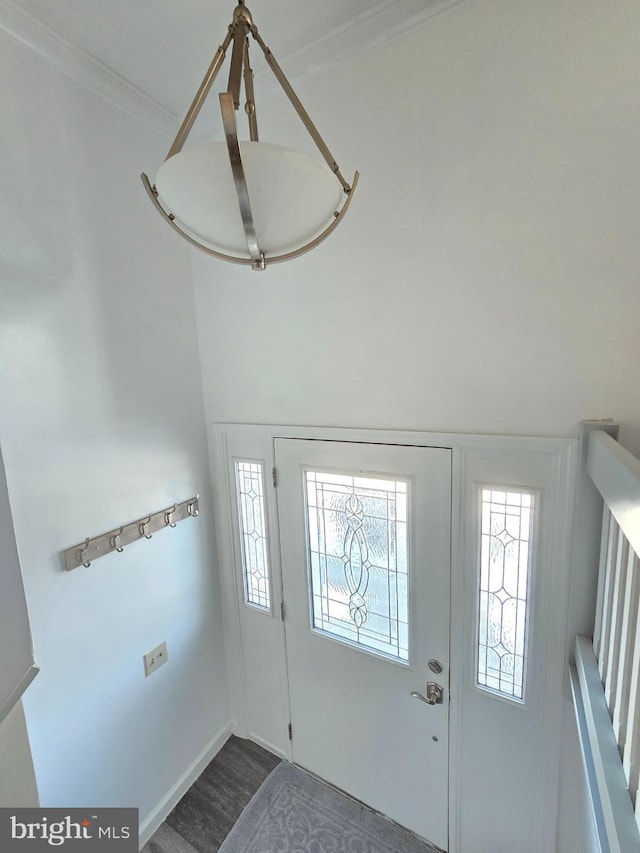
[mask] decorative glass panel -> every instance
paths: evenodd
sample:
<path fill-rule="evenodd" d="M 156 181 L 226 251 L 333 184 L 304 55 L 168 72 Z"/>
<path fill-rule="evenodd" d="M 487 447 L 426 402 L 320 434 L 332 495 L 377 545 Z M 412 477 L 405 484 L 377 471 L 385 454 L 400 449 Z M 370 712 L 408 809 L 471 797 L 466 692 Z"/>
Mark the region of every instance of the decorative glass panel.
<path fill-rule="evenodd" d="M 307 471 L 306 476 L 306 506 L 308 525 L 308 548 L 312 593 L 313 627 L 331 635 L 404 661 L 408 661 L 407 495 L 407 482 L 331 472 Z"/>
<path fill-rule="evenodd" d="M 258 462 L 236 462 L 236 477 L 239 511 L 242 564 L 246 602 L 268 609 L 270 608 L 269 571 L 267 552 L 263 479 L 263 465 Z"/>
<path fill-rule="evenodd" d="M 532 494 L 485 489 L 481 489 L 481 530 L 477 684 L 516 700 L 522 700 L 524 695 L 532 521 L 533 517 L 533 498 Z"/>

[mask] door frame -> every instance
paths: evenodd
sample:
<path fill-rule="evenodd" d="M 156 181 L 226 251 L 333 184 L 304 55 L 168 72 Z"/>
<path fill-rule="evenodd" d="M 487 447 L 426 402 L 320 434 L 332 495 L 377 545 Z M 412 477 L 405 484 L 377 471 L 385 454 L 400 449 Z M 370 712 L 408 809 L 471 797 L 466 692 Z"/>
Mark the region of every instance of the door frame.
<path fill-rule="evenodd" d="M 260 733 L 252 722 L 253 675 L 248 670 L 246 650 L 255 642 L 255 625 L 261 633 L 260 643 L 274 655 L 281 654 L 282 667 L 274 673 L 269 699 L 278 713 L 288 713 L 288 694 L 284 624 L 278 616 L 282 591 L 276 494 L 271 485 L 271 471 L 275 464 L 274 438 L 284 438 L 448 448 L 452 453 L 451 584 L 450 643 L 449 794 L 449 853 L 460 853 L 461 790 L 459 735 L 462 723 L 462 703 L 455 700 L 465 689 L 462 661 L 471 641 L 469 620 L 465 618 L 465 567 L 476 544 L 476 532 L 465 520 L 472 516 L 470 471 L 479 460 L 488 469 L 507 455 L 520 454 L 529 461 L 537 456 L 552 468 L 546 499 L 553 501 L 555 524 L 549 535 L 559 573 L 546 599 L 551 626 L 544 639 L 547 674 L 557 689 L 549 692 L 549 713 L 545 714 L 541 734 L 549 756 L 558 757 L 543 770 L 550 782 L 540 794 L 535 807 L 539 815 L 540 836 L 537 841 L 540 853 L 555 849 L 558 806 L 557 793 L 561 739 L 561 702 L 565 685 L 566 631 L 568 614 L 572 532 L 577 472 L 578 440 L 574 438 L 530 437 L 368 429 L 210 423 L 210 464 L 216 504 L 215 521 L 227 659 L 233 733 L 252 739 L 285 758 L 291 759 L 291 749 L 284 725 L 282 735 Z M 262 614 L 244 603 L 240 551 L 236 533 L 237 517 L 234 460 L 240 458 L 261 461 L 264 465 L 266 517 L 271 568 L 272 612 Z"/>

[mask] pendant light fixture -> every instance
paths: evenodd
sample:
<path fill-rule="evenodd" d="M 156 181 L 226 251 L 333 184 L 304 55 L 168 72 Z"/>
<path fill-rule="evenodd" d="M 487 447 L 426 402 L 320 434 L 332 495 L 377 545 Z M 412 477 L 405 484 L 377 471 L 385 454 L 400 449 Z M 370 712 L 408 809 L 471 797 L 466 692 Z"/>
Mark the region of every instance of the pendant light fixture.
<path fill-rule="evenodd" d="M 359 175 L 356 171 L 351 185 L 345 180 L 334 158 L 257 29 L 243 0 L 239 1 L 224 41 L 218 49 L 188 111 L 153 185 L 144 172 L 141 177 L 150 198 L 165 220 L 190 243 L 217 258 L 261 270 L 268 264 L 292 259 L 314 248 L 332 232 L 345 215 L 357 185 Z M 323 157 L 325 164 L 305 154 L 259 140 L 252 70 L 249 58 L 249 35 L 258 43 L 269 66 Z M 232 51 L 227 90 L 219 95 L 225 141 L 202 144 L 182 150 L 218 73 L 231 43 Z M 244 108 L 248 118 L 249 140 L 239 142 L 235 113 L 240 107 L 242 81 L 247 99 Z"/>

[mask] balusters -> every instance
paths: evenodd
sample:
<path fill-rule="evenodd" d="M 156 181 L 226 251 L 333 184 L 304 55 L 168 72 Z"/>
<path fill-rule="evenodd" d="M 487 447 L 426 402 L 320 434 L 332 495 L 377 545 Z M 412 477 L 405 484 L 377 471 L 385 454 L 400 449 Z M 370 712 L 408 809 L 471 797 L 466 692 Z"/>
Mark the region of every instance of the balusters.
<path fill-rule="evenodd" d="M 611 631 L 614 606 L 614 594 L 618 547 L 618 539 L 620 535 L 620 530 L 613 516 L 609 514 L 609 528 L 605 553 L 605 563 L 599 570 L 604 572 L 604 579 L 601 618 L 601 628 L 599 640 L 599 649 L 597 654 L 599 670 L 603 684 L 606 684 L 609 667 L 611 648 Z"/>
<path fill-rule="evenodd" d="M 618 667 L 618 677 L 613 712 L 614 733 L 622 756 L 625 750 L 630 693 L 633 670 L 633 659 L 636 642 L 635 631 L 638 615 L 638 601 L 640 593 L 638 558 L 630 547 L 628 547 L 625 568 L 625 584 L 623 594 L 623 610 L 621 628 L 621 638 Z"/>
<path fill-rule="evenodd" d="M 609 509 L 605 505 L 603 517 L 603 529 L 598 589 L 598 601 L 593 645 L 608 707 L 630 795 L 635 807 L 636 819 L 640 825 L 640 798 L 638 794 L 640 782 L 640 561 Z"/>

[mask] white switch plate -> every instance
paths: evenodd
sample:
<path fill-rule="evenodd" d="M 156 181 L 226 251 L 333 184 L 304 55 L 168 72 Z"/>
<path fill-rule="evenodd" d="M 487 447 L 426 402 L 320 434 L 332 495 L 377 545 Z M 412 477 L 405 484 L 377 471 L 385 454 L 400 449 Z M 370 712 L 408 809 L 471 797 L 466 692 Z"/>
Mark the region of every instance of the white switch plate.
<path fill-rule="evenodd" d="M 167 646 L 165 641 L 149 652 L 144 655 L 144 660 L 145 676 L 148 676 L 166 662 L 168 658 Z"/>

